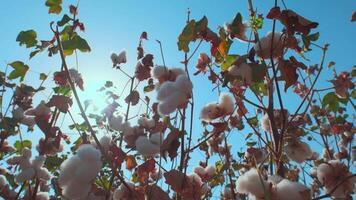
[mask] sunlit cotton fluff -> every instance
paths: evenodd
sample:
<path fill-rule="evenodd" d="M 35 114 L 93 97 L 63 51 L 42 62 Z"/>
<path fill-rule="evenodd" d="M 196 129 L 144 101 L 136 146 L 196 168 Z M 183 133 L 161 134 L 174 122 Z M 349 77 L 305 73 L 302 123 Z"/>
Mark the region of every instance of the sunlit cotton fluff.
<path fill-rule="evenodd" d="M 160 83 L 156 85 L 156 89 L 159 89 L 160 85 L 161 84 L 166 81 L 175 81 L 178 76 L 180 75 L 184 75 L 187 73 L 181 68 L 170 68 L 170 69 L 164 66 L 156 66 L 152 69 L 151 73 L 152 77 L 158 80 L 159 82 Z"/>
<path fill-rule="evenodd" d="M 168 115 L 173 112 L 179 107 L 184 105 L 189 100 L 192 90 L 193 85 L 189 79 L 186 75 L 179 75 L 175 81 L 174 82 L 170 81 L 167 81 L 162 84 L 159 88 L 157 94 L 157 100 L 159 101 L 158 108 L 158 112 L 162 115 Z"/>
<path fill-rule="evenodd" d="M 90 144 L 84 144 L 79 147 L 76 154 L 72 157 L 66 160 L 61 164 L 60 169 L 60 174 L 58 180 L 60 186 L 63 190 L 63 195 L 70 199 L 76 199 L 83 198 L 88 195 L 91 188 L 92 181 L 93 181 L 100 170 L 102 166 L 101 157 L 101 152 L 95 148 Z"/>
<path fill-rule="evenodd" d="M 200 116 L 201 119 L 206 122 L 210 122 L 215 119 L 228 115 L 233 113 L 234 109 L 234 102 L 231 96 L 226 93 L 221 93 L 219 99 L 219 103 L 210 103 L 203 107 Z"/>
<path fill-rule="evenodd" d="M 36 200 L 49 200 L 50 198 L 50 197 L 48 192 L 37 192 L 36 196 Z"/>
<path fill-rule="evenodd" d="M 103 147 L 105 151 L 108 151 L 110 147 L 112 141 L 112 137 L 108 135 L 105 135 L 101 137 L 99 141 L 101 146 Z"/>
<path fill-rule="evenodd" d="M 136 149 L 141 155 L 146 156 L 153 156 L 159 153 L 160 151 L 160 146 L 162 142 L 162 137 L 163 137 L 161 133 L 153 133 L 155 134 L 151 134 L 150 137 L 144 136 L 139 136 L 136 141 L 135 144 L 136 145 Z"/>
<path fill-rule="evenodd" d="M 222 190 L 221 195 L 221 200 L 240 200 L 242 199 L 238 196 L 239 195 L 235 193 L 235 199 L 234 199 L 232 191 L 230 187 L 226 187 Z"/>
<path fill-rule="evenodd" d="M 204 168 L 200 166 L 195 167 L 194 169 L 194 173 L 195 173 L 200 176 L 203 181 L 204 181 L 208 180 L 212 178 L 216 171 L 216 170 L 215 166 L 211 165 L 208 166 Z"/>
<path fill-rule="evenodd" d="M 46 105 L 45 101 L 41 101 L 36 108 L 26 110 L 24 114 L 26 115 L 30 115 L 38 117 L 46 116 L 50 114 L 51 113 L 51 109 Z"/>
<path fill-rule="evenodd" d="M 298 163 L 301 163 L 306 160 L 312 158 L 313 154 L 313 152 L 307 143 L 299 141 L 291 141 L 293 142 L 288 142 L 286 146 L 285 147 L 285 152 L 288 158 Z"/>
<path fill-rule="evenodd" d="M 144 128 L 149 129 L 155 127 L 155 120 L 153 119 L 149 119 L 146 117 L 140 117 L 137 122 L 139 126 L 143 127 Z"/>
<path fill-rule="evenodd" d="M 278 200 L 306 200 L 311 199 L 310 189 L 303 185 L 297 182 L 293 182 L 288 180 L 289 179 L 283 179 L 283 180 L 279 182 L 276 186 L 276 190 L 275 195 L 275 197 L 276 195 Z"/>
<path fill-rule="evenodd" d="M 183 196 L 188 198 L 183 198 L 186 199 L 204 199 L 202 198 L 210 189 L 206 182 L 205 184 L 202 180 L 198 174 L 193 173 L 188 175 L 187 174 L 186 183 L 183 192 Z"/>
<path fill-rule="evenodd" d="M 229 74 L 233 76 L 237 76 L 241 78 L 247 85 L 250 85 L 252 82 L 252 69 L 250 65 L 246 63 L 242 63 L 238 65 L 232 65 L 229 69 Z"/>
<path fill-rule="evenodd" d="M 354 177 L 346 179 L 348 177 L 352 175 L 349 170 L 348 167 L 338 160 L 331 160 L 327 163 L 324 163 L 320 164 L 317 168 L 317 177 L 319 181 L 323 184 L 325 188 L 327 193 L 329 193 L 334 189 L 336 185 L 340 184 L 333 192 L 331 195 L 332 196 L 339 199 L 343 199 L 346 198 L 347 194 L 352 192 L 355 188 L 355 184 L 356 178 Z"/>
<path fill-rule="evenodd" d="M 120 116 L 115 117 L 117 116 L 112 116 L 109 120 L 109 124 L 110 128 L 116 131 L 122 131 L 123 119 L 123 117 L 119 115 Z"/>
<path fill-rule="evenodd" d="M 276 58 L 282 56 L 283 52 L 283 48 L 284 36 L 281 35 L 283 34 L 279 32 L 275 32 L 273 36 L 272 32 L 268 32 L 266 36 L 260 39 L 260 42 L 257 42 L 254 46 L 255 51 L 258 56 L 265 59 L 270 59 L 271 57 L 271 46 L 273 49 L 273 58 Z M 272 44 L 272 36 L 273 38 L 273 47 Z"/>
<path fill-rule="evenodd" d="M 22 124 L 28 126 L 30 128 L 34 127 L 35 123 L 36 125 L 35 116 L 30 116 L 24 115 L 24 110 L 22 108 L 18 107 L 15 110 L 14 108 L 13 114 L 13 118 L 17 120 Z"/>
<path fill-rule="evenodd" d="M 47 181 L 52 177 L 47 169 L 43 167 L 46 157 L 44 156 L 36 156 L 36 158 L 32 160 L 30 160 L 32 154 L 30 149 L 26 148 L 25 147 L 22 151 L 22 155 L 19 156 L 15 156 L 7 160 L 7 163 L 11 165 L 18 165 L 20 169 L 19 173 L 15 175 L 15 180 L 17 183 L 21 183 L 25 181 L 30 180 L 36 177 L 37 178 L 43 181 Z"/>
<path fill-rule="evenodd" d="M 119 54 L 113 53 L 111 55 L 111 59 L 114 66 L 119 65 L 123 63 L 126 63 L 127 62 L 126 55 L 126 51 L 125 50 L 121 51 Z"/>
<path fill-rule="evenodd" d="M 237 192 L 249 195 L 249 197 L 254 199 L 259 198 L 265 197 L 269 192 L 269 183 L 263 179 L 262 175 L 260 176 L 256 168 L 251 168 L 250 170 L 243 174 L 238 178 L 236 182 L 236 186 Z"/>

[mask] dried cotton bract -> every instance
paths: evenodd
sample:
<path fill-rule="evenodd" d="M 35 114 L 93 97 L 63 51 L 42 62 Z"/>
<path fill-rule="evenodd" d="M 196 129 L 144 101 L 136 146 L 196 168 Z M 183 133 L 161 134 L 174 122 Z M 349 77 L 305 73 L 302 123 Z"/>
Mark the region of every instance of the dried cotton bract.
<path fill-rule="evenodd" d="M 116 53 L 112 53 L 111 55 L 111 59 L 114 66 L 121 65 L 119 64 L 125 63 L 127 62 L 126 55 L 126 51 L 122 50 L 124 51 L 122 51 L 117 55 Z"/>
<path fill-rule="evenodd" d="M 58 181 L 60 186 L 63 190 L 63 195 L 70 199 L 78 199 L 86 197 L 91 189 L 91 185 L 97 174 L 100 170 L 102 166 L 101 158 L 101 154 L 99 150 L 95 149 L 91 144 L 85 144 L 78 147 L 77 154 L 63 162 L 60 167 L 60 173 Z"/>

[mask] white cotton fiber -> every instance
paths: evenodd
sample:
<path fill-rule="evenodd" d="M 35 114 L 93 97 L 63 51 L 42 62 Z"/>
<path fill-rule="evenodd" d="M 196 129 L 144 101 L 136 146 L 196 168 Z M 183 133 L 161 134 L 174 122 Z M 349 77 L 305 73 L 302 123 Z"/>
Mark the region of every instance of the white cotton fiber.
<path fill-rule="evenodd" d="M 294 142 L 289 142 L 285 147 L 285 152 L 288 158 L 298 163 L 301 163 L 306 160 L 311 158 L 313 155 L 313 153 L 308 144 L 300 141 L 292 141 Z"/>
<path fill-rule="evenodd" d="M 276 195 L 278 199 L 279 200 L 301 200 L 310 199 L 310 189 L 305 186 L 297 182 L 293 182 L 288 180 L 289 179 L 284 179 L 278 183 L 276 187 Z"/>
<path fill-rule="evenodd" d="M 94 147 L 93 145 L 89 144 L 85 144 L 78 147 L 77 154 L 63 162 L 60 167 L 60 173 L 58 181 L 60 186 L 63 190 L 63 195 L 70 199 L 82 198 L 88 195 L 88 193 L 90 190 L 92 181 L 93 181 L 100 170 L 102 166 L 101 157 L 101 152 Z"/>
<path fill-rule="evenodd" d="M 270 59 L 271 57 L 271 50 L 272 38 L 274 35 L 273 42 L 273 58 L 280 57 L 283 53 L 283 48 L 284 36 L 281 35 L 283 34 L 279 32 L 275 32 L 273 36 L 272 32 L 269 32 L 265 37 L 261 38 L 259 43 L 257 42 L 254 47 L 255 50 L 257 55 L 262 58 L 266 59 Z"/>
<path fill-rule="evenodd" d="M 168 69 L 166 67 L 162 66 L 156 66 L 152 69 L 151 73 L 154 78 L 158 79 L 165 75 L 167 72 L 168 74 Z"/>
<path fill-rule="evenodd" d="M 232 65 L 229 69 L 229 74 L 233 76 L 237 76 L 241 78 L 246 84 L 250 85 L 252 82 L 252 69 L 249 64 L 245 63 L 242 63 L 238 65 Z"/>
<path fill-rule="evenodd" d="M 221 93 L 219 97 L 219 102 L 217 103 L 210 103 L 203 107 L 203 108 L 201 111 L 200 116 L 201 120 L 205 121 L 206 122 L 210 122 L 214 120 L 215 119 L 229 115 L 233 113 L 234 109 L 234 102 L 231 96 L 226 93 Z"/>
<path fill-rule="evenodd" d="M 257 197 L 264 197 L 266 192 L 267 193 L 268 193 L 269 183 L 263 179 L 262 174 L 260 178 L 260 176 L 256 168 L 251 168 L 251 169 L 239 177 L 236 182 L 236 186 L 237 192 L 250 195 Z"/>
<path fill-rule="evenodd" d="M 36 108 L 32 109 L 26 110 L 24 114 L 27 115 L 32 115 L 38 117 L 45 116 L 50 114 L 51 110 L 46 104 L 45 101 L 41 101 L 39 105 Z"/>
<path fill-rule="evenodd" d="M 162 134 L 160 133 L 156 133 L 152 135 L 151 136 L 150 138 L 143 136 L 138 137 L 135 143 L 136 149 L 141 155 L 146 156 L 153 156 L 159 153 L 160 151 L 160 145 L 162 142 Z"/>
<path fill-rule="evenodd" d="M 121 116 L 112 116 L 109 120 L 109 124 L 110 128 L 111 128 L 116 131 L 121 131 L 122 129 L 122 125 L 123 117 Z"/>
<path fill-rule="evenodd" d="M 50 198 L 49 193 L 47 192 L 37 192 L 36 195 L 36 200 L 49 200 Z"/>

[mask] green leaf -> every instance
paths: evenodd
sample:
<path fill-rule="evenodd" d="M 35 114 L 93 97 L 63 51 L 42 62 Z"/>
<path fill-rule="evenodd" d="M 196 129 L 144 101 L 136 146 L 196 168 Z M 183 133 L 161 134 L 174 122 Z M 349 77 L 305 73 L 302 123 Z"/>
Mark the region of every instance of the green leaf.
<path fill-rule="evenodd" d="M 33 30 L 29 30 L 25 31 L 21 31 L 18 35 L 16 39 L 17 43 L 18 41 L 20 45 L 26 45 L 26 48 L 29 48 L 35 46 L 37 43 L 37 33 Z"/>
<path fill-rule="evenodd" d="M 304 51 L 308 51 L 310 50 L 309 48 L 311 41 L 317 41 L 319 37 L 319 32 L 315 33 L 314 33 L 307 36 L 303 36 L 302 34 L 302 39 L 304 46 Z"/>
<path fill-rule="evenodd" d="M 60 21 L 57 22 L 58 27 L 59 26 L 63 26 L 68 23 L 71 19 L 67 14 L 65 14 Z"/>
<path fill-rule="evenodd" d="M 85 39 L 81 38 L 79 35 L 75 35 L 76 36 L 72 36 L 74 37 L 70 39 L 65 41 L 62 41 L 62 44 L 64 52 L 65 55 L 69 55 L 73 54 L 73 51 L 77 49 L 81 51 L 82 52 L 89 52 L 91 51 L 90 47 Z"/>
<path fill-rule="evenodd" d="M 223 71 L 227 71 L 238 56 L 239 55 L 227 55 L 224 61 L 221 65 L 221 70 Z"/>
<path fill-rule="evenodd" d="M 264 82 L 260 81 L 262 82 L 253 82 L 250 87 L 250 88 L 256 95 L 267 96 L 268 94 L 267 86 Z"/>
<path fill-rule="evenodd" d="M 16 61 L 14 62 L 9 64 L 14 70 L 9 74 L 8 78 L 11 80 L 21 77 L 20 78 L 21 83 L 23 81 L 26 74 L 29 69 L 29 66 L 24 64 L 24 63 L 20 61 Z"/>
<path fill-rule="evenodd" d="M 54 92 L 58 94 L 65 95 L 63 96 L 68 96 L 70 95 L 70 91 L 71 91 L 70 87 L 63 86 L 60 86 L 53 88 Z"/>
<path fill-rule="evenodd" d="M 45 6 L 46 5 L 48 8 L 49 6 L 49 13 L 53 13 L 58 14 L 62 11 L 62 5 L 61 7 L 62 1 L 63 0 L 46 0 Z"/>
<path fill-rule="evenodd" d="M 351 96 L 354 100 L 355 98 L 356 100 L 356 89 L 354 89 L 353 91 L 352 89 Z"/>
<path fill-rule="evenodd" d="M 251 125 L 256 126 L 258 125 L 258 121 L 257 116 L 253 117 L 247 119 Z"/>
<path fill-rule="evenodd" d="M 204 16 L 202 19 L 197 22 L 195 20 L 191 20 L 184 28 L 182 32 L 179 36 L 178 41 L 178 48 L 181 52 L 182 49 L 184 52 L 189 52 L 189 43 L 196 40 L 199 33 L 206 30 L 207 29 L 208 21 L 206 17 Z"/>
<path fill-rule="evenodd" d="M 262 15 L 258 15 L 257 18 L 255 14 L 254 16 L 251 17 L 251 25 L 253 30 L 257 30 L 262 28 L 263 26 L 263 17 Z"/>
<path fill-rule="evenodd" d="M 339 106 L 339 100 L 335 93 L 333 92 L 331 92 L 327 94 L 323 97 L 322 104 L 323 108 L 327 108 L 331 110 L 332 111 L 336 112 L 338 110 Z"/>
<path fill-rule="evenodd" d="M 47 75 L 44 73 L 40 73 L 40 78 L 38 79 L 42 80 L 46 80 L 47 79 Z"/>
<path fill-rule="evenodd" d="M 32 147 L 32 142 L 29 140 L 23 140 L 22 142 L 18 140 L 18 141 L 15 142 L 14 145 L 15 148 L 17 153 L 20 154 L 22 151 L 22 149 L 28 147 L 26 148 L 31 149 Z"/>
<path fill-rule="evenodd" d="M 35 50 L 31 52 L 30 55 L 30 60 L 32 58 L 40 52 L 42 51 L 40 50 Z"/>

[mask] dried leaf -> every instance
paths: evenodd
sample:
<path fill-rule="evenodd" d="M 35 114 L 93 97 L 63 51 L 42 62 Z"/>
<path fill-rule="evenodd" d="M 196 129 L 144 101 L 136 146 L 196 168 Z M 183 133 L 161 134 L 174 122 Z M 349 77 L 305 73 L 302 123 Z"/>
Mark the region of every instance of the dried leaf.
<path fill-rule="evenodd" d="M 139 101 L 140 96 L 138 91 L 136 90 L 132 91 L 125 99 L 126 104 L 127 103 L 131 103 L 132 106 L 133 104 L 133 106 L 137 104 Z"/>
<path fill-rule="evenodd" d="M 53 95 L 49 102 L 48 101 L 47 106 L 52 107 L 54 106 L 55 107 L 60 111 L 64 113 L 67 113 L 69 109 L 69 107 L 73 105 L 72 99 L 66 96 L 58 95 Z"/>

